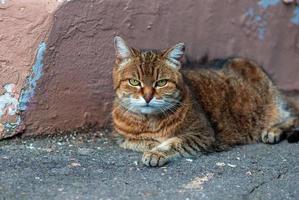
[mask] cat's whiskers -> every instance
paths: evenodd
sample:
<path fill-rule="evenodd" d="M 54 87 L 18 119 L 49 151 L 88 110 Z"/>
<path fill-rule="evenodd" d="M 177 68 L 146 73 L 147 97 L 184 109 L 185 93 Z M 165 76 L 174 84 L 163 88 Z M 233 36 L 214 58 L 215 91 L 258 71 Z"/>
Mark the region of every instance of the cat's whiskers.
<path fill-rule="evenodd" d="M 162 107 L 159 108 L 159 109 L 164 116 L 168 115 L 167 114 L 167 110 Z"/>

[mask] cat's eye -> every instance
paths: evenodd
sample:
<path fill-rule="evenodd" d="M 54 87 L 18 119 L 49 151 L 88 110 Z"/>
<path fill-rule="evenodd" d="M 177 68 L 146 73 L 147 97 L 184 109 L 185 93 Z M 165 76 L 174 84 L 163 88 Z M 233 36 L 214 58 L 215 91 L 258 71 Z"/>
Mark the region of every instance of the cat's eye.
<path fill-rule="evenodd" d="M 162 87 L 166 85 L 167 84 L 167 80 L 165 79 L 163 79 L 156 82 L 156 87 Z"/>
<path fill-rule="evenodd" d="M 140 86 L 141 84 L 139 83 L 141 82 L 135 79 L 129 79 L 129 83 L 133 86 Z"/>

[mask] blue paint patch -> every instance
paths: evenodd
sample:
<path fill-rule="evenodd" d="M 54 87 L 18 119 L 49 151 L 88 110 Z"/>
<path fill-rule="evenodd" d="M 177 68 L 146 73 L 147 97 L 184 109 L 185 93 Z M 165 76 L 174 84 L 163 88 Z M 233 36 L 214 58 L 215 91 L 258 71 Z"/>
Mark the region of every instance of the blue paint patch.
<path fill-rule="evenodd" d="M 259 40 L 263 40 L 265 39 L 266 29 L 267 22 L 266 19 L 267 16 L 265 15 L 263 16 L 259 15 L 259 13 L 253 8 L 251 7 L 247 9 L 245 13 L 245 16 L 249 17 L 252 22 L 255 22 L 252 25 L 257 27 L 257 33 Z"/>
<path fill-rule="evenodd" d="M 262 21 L 262 17 L 258 15 L 256 16 L 254 17 L 256 18 L 254 18 L 256 22 Z"/>
<path fill-rule="evenodd" d="M 260 40 L 264 40 L 265 36 L 266 28 L 264 27 L 259 27 L 258 30 L 258 36 Z"/>
<path fill-rule="evenodd" d="M 15 88 L 15 84 L 7 84 L 3 86 L 4 92 L 0 97 L 0 119 L 5 114 L 15 116 L 15 119 L 12 123 L 11 121 L 7 122 L 0 122 L 0 132 L 5 131 L 2 134 L 0 139 L 10 137 L 14 135 L 16 130 L 17 130 L 21 123 L 21 117 L 17 111 L 24 111 L 27 107 L 28 103 L 34 94 L 35 89 L 38 81 L 42 76 L 43 62 L 44 55 L 46 48 L 46 44 L 43 42 L 39 45 L 34 65 L 33 66 L 31 75 L 27 77 L 25 87 L 21 91 L 20 98 L 17 100 L 14 88 Z"/>
<path fill-rule="evenodd" d="M 291 17 L 291 22 L 297 25 L 299 25 L 299 7 L 298 5 L 295 9 L 294 13 L 294 17 L 292 19 Z"/>
<path fill-rule="evenodd" d="M 258 5 L 264 9 L 267 9 L 268 7 L 277 5 L 281 0 L 260 0 L 258 3 Z"/>
<path fill-rule="evenodd" d="M 254 17 L 255 13 L 254 14 L 254 10 L 251 6 L 250 9 L 249 7 L 245 13 L 245 16 L 252 17 Z"/>
<path fill-rule="evenodd" d="M 33 96 L 34 94 L 37 83 L 37 81 L 41 78 L 42 74 L 43 64 L 43 60 L 46 48 L 46 43 L 44 42 L 42 42 L 39 46 L 37 53 L 36 60 L 35 58 L 35 63 L 33 66 L 31 75 L 28 77 L 27 78 L 27 82 L 25 88 L 22 89 L 21 94 L 19 100 L 19 105 L 18 109 L 22 111 L 26 110 L 27 106 L 28 103 Z"/>

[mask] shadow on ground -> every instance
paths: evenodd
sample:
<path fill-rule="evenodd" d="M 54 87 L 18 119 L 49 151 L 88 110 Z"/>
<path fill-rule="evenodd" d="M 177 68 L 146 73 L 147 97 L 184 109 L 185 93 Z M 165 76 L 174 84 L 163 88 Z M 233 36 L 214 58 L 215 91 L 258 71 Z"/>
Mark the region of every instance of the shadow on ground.
<path fill-rule="evenodd" d="M 97 134 L 58 136 L 53 138 L 35 139 L 17 139 L 0 142 L 0 199 L 97 199 L 216 199 L 261 199 L 265 200 L 298 199 L 299 195 L 299 144 L 289 144 L 285 142 L 275 145 L 258 144 L 238 147 L 228 152 L 217 153 L 192 159 L 182 159 L 161 168 L 150 168 L 143 166 L 140 162 L 140 154 L 119 148 L 110 137 L 102 136 L 107 134 L 95 133 Z"/>

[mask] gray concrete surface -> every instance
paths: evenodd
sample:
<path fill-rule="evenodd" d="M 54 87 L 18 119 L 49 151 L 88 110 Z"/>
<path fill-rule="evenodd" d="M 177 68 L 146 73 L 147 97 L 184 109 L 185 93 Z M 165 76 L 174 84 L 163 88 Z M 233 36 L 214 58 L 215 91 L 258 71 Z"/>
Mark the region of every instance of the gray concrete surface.
<path fill-rule="evenodd" d="M 112 138 L 104 136 L 100 133 L 96 134 L 59 136 L 50 138 L 30 139 L 16 139 L 0 142 L 0 199 L 61 199 L 66 200 L 71 199 L 190 199 L 237 199 L 251 199 L 274 200 L 299 199 L 299 144 L 289 144 L 285 142 L 275 145 L 268 145 L 262 144 L 237 147 L 227 152 L 216 153 L 192 159 L 181 159 L 161 168 L 150 168 L 143 166 L 140 162 L 141 154 L 121 149 L 117 146 Z"/>

